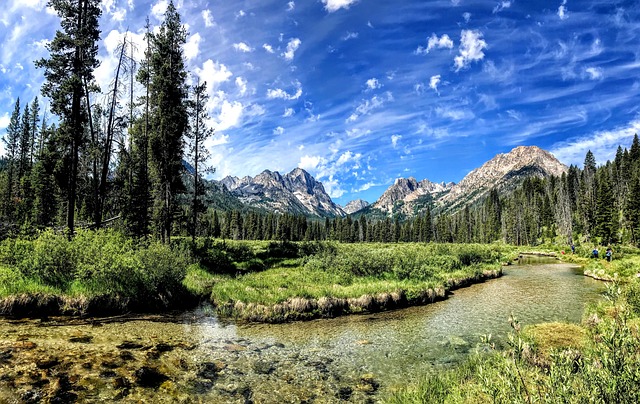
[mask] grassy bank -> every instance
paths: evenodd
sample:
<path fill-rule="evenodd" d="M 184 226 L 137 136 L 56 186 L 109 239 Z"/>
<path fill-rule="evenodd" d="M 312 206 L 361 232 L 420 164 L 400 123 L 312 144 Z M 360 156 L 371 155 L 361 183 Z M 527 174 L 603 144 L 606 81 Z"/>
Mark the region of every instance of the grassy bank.
<path fill-rule="evenodd" d="M 192 261 L 190 252 L 156 243 L 137 245 L 119 233 L 108 231 L 80 231 L 71 242 L 63 236 L 46 231 L 31 239 L 5 239 L 0 244 L 0 314 L 17 316 L 63 314 L 106 314 L 130 311 L 155 311 L 178 307 L 193 300 L 192 295 L 182 284 L 188 266 Z"/>
<path fill-rule="evenodd" d="M 212 300 L 220 315 L 246 320 L 275 322 L 385 310 L 432 302 L 445 297 L 448 290 L 500 276 L 501 263 L 509 261 L 517 254 L 515 248 L 501 245 L 292 243 L 256 241 L 249 242 L 201 239 L 194 245 L 187 239 L 177 239 L 169 246 L 154 242 L 138 244 L 114 231 L 80 231 L 72 241 L 51 232 L 43 232 L 30 239 L 5 239 L 0 244 L 0 313 L 9 315 L 86 314 L 96 315 L 130 311 L 156 311 L 182 307 L 204 299 Z"/>
<path fill-rule="evenodd" d="M 222 315 L 253 321 L 271 321 L 275 322 L 298 319 L 335 316 L 342 314 L 377 311 L 428 303 L 445 297 L 447 290 L 499 276 L 500 272 L 500 263 L 506 261 L 513 252 L 512 248 L 496 246 L 475 245 L 407 244 L 324 244 L 317 247 L 313 254 L 285 260 L 267 270 L 219 279 L 212 285 L 211 298 Z"/>
<path fill-rule="evenodd" d="M 587 263 L 591 262 L 617 274 L 618 281 L 609 283 L 605 300 L 595 307 L 587 308 L 581 325 L 556 323 L 534 325 L 522 329 L 515 318 L 511 322 L 513 330 L 506 349 L 498 350 L 491 343 L 490 338 L 485 338 L 485 350 L 472 356 L 466 363 L 447 371 L 424 376 L 423 380 L 417 385 L 400 387 L 386 397 L 385 402 L 390 403 L 531 403 L 537 402 L 546 403 L 628 403 L 640 401 L 640 391 L 637 387 L 640 380 L 640 282 L 634 275 L 639 270 L 637 249 L 626 249 L 610 263 L 600 260 L 591 260 L 578 254 L 567 259 Z M 631 268 L 631 276 L 621 276 L 626 268 Z"/>

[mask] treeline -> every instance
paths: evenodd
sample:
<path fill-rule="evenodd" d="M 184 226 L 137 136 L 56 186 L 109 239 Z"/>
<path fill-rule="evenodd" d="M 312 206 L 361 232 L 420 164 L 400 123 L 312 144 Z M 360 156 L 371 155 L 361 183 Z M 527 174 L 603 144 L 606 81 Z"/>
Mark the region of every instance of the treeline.
<path fill-rule="evenodd" d="M 396 217 L 379 220 L 361 216 L 357 219 L 350 216 L 321 220 L 292 215 L 262 214 L 254 212 L 243 213 L 237 210 L 222 212 L 212 211 L 203 217 L 202 235 L 231 239 L 308 241 L 321 240 L 333 240 L 343 242 L 405 242 L 486 243 L 501 241 L 516 245 L 534 245 L 545 241 L 582 242 L 640 244 L 640 142 L 636 134 L 629 149 L 619 147 L 614 161 L 597 167 L 594 155 L 588 151 L 583 169 L 572 165 L 561 177 L 542 178 L 535 176 L 527 177 L 514 191 L 501 194 L 494 189 L 481 201 L 454 214 L 439 214 L 432 218 L 429 210 L 417 217 L 405 220 Z"/>
<path fill-rule="evenodd" d="M 336 240 L 344 242 L 492 242 L 500 240 L 513 244 L 535 244 L 560 237 L 567 242 L 640 243 L 640 145 L 636 134 L 629 150 L 619 147 L 614 160 L 598 167 L 592 153 L 588 151 L 582 169 L 572 165 L 562 177 L 544 179 L 532 176 L 511 192 L 491 191 L 487 198 L 454 214 L 438 213 L 438 207 L 406 221 L 398 217 L 379 219 L 363 216 L 319 220 L 298 216 L 235 210 L 216 211 L 207 205 L 203 173 L 212 171 L 206 164 L 208 156 L 204 143 L 214 132 L 208 127 L 206 84 L 194 76 L 190 81 L 183 53 L 187 32 L 173 3 L 169 3 L 162 23 L 156 30 L 147 22 L 144 55 L 140 60 L 135 58 L 137 51 L 129 35 L 125 35 L 116 52 L 118 62 L 108 89 L 100 90 L 94 80 L 100 32 L 98 22 L 101 12 L 99 0 L 60 0 L 51 3 L 61 20 L 61 28 L 48 46 L 50 57 L 35 61 L 46 77 L 41 93 L 49 100 L 54 119 L 42 112 L 39 98 L 24 104 L 18 98 L 3 140 L 6 152 L 0 163 L 0 237 L 51 227 L 62 229 L 71 237 L 79 225 L 96 229 L 109 225 L 134 238 L 154 238 L 168 243 L 173 235 L 210 236 L 234 239 L 299 240 Z"/>
<path fill-rule="evenodd" d="M 61 27 L 48 45 L 49 57 L 36 61 L 36 66 L 43 70 L 45 79 L 41 94 L 49 99 L 53 120 L 40 113 L 40 106 L 37 98 L 24 107 L 18 98 L 4 138 L 6 153 L 2 161 L 0 177 L 0 214 L 5 232 L 51 227 L 64 228 L 71 238 L 78 223 L 97 229 L 117 218 L 125 233 L 135 237 L 153 236 L 167 242 L 175 230 L 175 219 L 182 214 L 179 198 L 187 193 L 182 180 L 185 162 L 190 165 L 195 182 L 188 196 L 191 228 L 195 231 L 198 221 L 197 215 L 205 210 L 202 200 L 202 174 L 209 169 L 205 165 L 208 155 L 203 143 L 213 132 L 205 124 L 208 120 L 205 106 L 207 102 L 206 84 L 193 77 L 190 86 L 183 53 L 187 32 L 173 3 L 169 3 L 162 24 L 155 29 L 146 24 L 146 46 L 142 60 L 135 60 L 136 48 L 129 35 L 124 36 L 115 55 L 118 62 L 108 89 L 101 92 L 94 80 L 100 33 L 98 23 L 101 13 L 100 0 L 61 0 L 50 3 L 61 19 Z"/>

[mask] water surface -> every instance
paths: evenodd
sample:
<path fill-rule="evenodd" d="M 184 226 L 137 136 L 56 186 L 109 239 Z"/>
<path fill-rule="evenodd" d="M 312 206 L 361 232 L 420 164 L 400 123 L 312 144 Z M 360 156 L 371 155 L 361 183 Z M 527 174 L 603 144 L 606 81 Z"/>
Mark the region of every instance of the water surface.
<path fill-rule="evenodd" d="M 12 321 L 0 319 L 0 402 L 33 401 L 56 398 L 98 402 L 117 399 L 133 402 L 265 402 L 367 402 L 391 386 L 416 380 L 420 375 L 461 361 L 480 346 L 481 336 L 490 334 L 498 344 L 509 332 L 509 316 L 514 315 L 523 325 L 552 321 L 580 322 L 585 305 L 598 300 L 603 284 L 583 276 L 577 267 L 548 260 L 520 261 L 524 264 L 505 267 L 505 275 L 501 278 L 457 290 L 446 300 L 425 306 L 388 312 L 278 325 L 237 325 L 219 322 L 207 307 L 173 316 L 149 316 L 86 320 L 53 319 Z"/>

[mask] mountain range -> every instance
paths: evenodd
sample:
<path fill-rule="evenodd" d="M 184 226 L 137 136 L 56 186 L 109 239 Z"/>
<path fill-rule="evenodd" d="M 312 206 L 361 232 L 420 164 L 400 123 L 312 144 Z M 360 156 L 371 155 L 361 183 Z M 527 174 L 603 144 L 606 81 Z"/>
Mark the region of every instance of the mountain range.
<path fill-rule="evenodd" d="M 223 199 L 227 205 L 241 206 L 279 213 L 288 213 L 319 217 L 332 217 L 358 213 L 382 216 L 400 215 L 410 217 L 423 212 L 426 208 L 452 212 L 477 201 L 494 189 L 504 193 L 513 189 L 526 178 L 533 176 L 540 177 L 559 176 L 569 169 L 550 153 L 535 146 L 519 146 L 507 153 L 499 154 L 467 175 L 458 183 L 435 183 L 425 179 L 419 181 L 412 177 L 406 178 L 399 178 L 372 204 L 362 200 L 353 201 L 342 207 L 334 203 L 325 190 L 323 185 L 303 169 L 297 168 L 284 175 L 266 170 L 254 177 L 238 177 L 228 176 L 219 181 L 209 181 L 211 188 L 224 195 Z"/>

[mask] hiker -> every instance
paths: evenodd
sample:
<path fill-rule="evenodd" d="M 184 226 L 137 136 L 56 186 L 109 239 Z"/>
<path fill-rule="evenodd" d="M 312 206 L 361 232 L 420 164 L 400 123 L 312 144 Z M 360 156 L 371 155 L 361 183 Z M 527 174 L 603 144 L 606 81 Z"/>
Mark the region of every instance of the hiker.
<path fill-rule="evenodd" d="M 592 252 L 592 258 L 596 258 L 596 260 L 599 256 L 599 252 L 598 249 L 594 247 L 593 251 Z"/>
<path fill-rule="evenodd" d="M 608 247 L 606 251 L 605 257 L 606 255 L 606 259 L 609 263 L 612 259 L 612 251 L 611 247 Z"/>
<path fill-rule="evenodd" d="M 571 248 L 572 254 L 575 254 L 575 246 L 572 242 L 571 244 Z"/>

